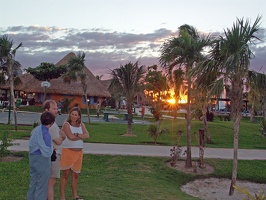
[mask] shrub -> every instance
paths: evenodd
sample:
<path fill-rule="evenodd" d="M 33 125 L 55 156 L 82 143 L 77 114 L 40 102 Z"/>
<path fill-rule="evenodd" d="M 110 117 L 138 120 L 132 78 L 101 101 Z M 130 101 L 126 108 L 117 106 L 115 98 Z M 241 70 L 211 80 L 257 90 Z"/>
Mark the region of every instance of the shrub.
<path fill-rule="evenodd" d="M 165 133 L 169 131 L 165 129 L 160 129 L 160 123 L 157 122 L 156 124 L 150 124 L 149 128 L 148 129 L 149 134 L 152 138 L 153 136 L 154 144 L 156 144 L 157 138 L 163 133 Z"/>
<path fill-rule="evenodd" d="M 8 147 L 13 145 L 12 143 L 12 139 L 8 138 L 9 133 L 7 132 L 5 132 L 1 135 L 0 140 L 0 157 L 2 157 L 7 155 L 11 152 L 8 150 L 7 149 Z"/>

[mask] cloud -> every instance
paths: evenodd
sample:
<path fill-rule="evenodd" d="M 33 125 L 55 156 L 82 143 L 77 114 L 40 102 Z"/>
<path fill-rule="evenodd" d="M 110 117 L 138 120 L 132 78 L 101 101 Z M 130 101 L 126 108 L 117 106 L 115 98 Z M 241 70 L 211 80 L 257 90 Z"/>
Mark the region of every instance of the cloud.
<path fill-rule="evenodd" d="M 12 26 L 14 27 L 0 28 L 0 32 L 3 34 L 7 34 L 14 41 L 14 46 L 22 41 L 23 45 L 17 52 L 16 59 L 22 64 L 22 68 L 34 67 L 38 66 L 42 62 L 56 63 L 70 52 L 76 53 L 80 51 L 84 51 L 86 55 L 86 66 L 96 75 L 104 75 L 103 78 L 109 78 L 110 69 L 116 68 L 130 61 L 133 62 L 139 61 L 141 65 L 149 66 L 150 65 L 158 64 L 158 58 L 160 54 L 160 48 L 164 41 L 172 36 L 178 35 L 176 34 L 178 33 L 164 28 L 156 30 L 150 33 L 144 34 L 138 34 L 122 32 L 111 31 L 107 29 L 78 29 L 53 27 L 31 26 Z M 262 40 L 251 48 L 255 55 L 255 59 L 251 60 L 251 66 L 253 69 L 265 71 L 264 67 L 266 58 L 265 56 L 266 50 L 264 41 L 266 37 L 265 29 L 262 29 L 257 36 Z M 214 36 L 220 34 L 216 32 L 211 34 Z"/>

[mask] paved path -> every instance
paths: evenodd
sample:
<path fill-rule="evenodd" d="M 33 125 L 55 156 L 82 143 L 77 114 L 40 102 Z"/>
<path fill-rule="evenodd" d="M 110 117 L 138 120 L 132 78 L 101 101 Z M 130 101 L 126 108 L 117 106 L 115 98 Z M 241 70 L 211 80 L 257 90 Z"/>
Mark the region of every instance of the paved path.
<path fill-rule="evenodd" d="M 163 157 L 170 157 L 170 149 L 173 147 L 167 146 L 162 146 L 140 145 L 134 145 L 112 144 L 90 143 L 84 143 L 84 154 L 94 154 L 117 155 L 123 155 L 140 156 Z M 233 149 L 215 148 L 206 148 L 204 154 L 204 158 L 211 158 L 232 159 L 233 157 Z M 239 149 L 239 160 L 266 160 L 266 150 L 253 150 Z M 8 148 L 9 150 L 20 151 L 28 151 L 28 140 L 15 140 L 14 143 L 20 145 L 14 145 Z M 192 147 L 192 158 L 199 158 L 199 152 L 197 147 Z M 187 148 L 183 147 L 182 152 Z"/>

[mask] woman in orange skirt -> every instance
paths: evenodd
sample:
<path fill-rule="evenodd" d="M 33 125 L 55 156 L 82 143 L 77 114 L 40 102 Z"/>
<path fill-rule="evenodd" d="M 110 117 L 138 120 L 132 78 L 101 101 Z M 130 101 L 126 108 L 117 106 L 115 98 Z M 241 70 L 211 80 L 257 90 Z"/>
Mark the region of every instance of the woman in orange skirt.
<path fill-rule="evenodd" d="M 60 188 L 61 200 L 65 200 L 65 190 L 67 183 L 68 178 L 71 173 L 72 175 L 71 184 L 72 190 L 72 194 L 73 198 L 77 200 L 81 200 L 77 193 L 78 183 L 78 176 L 81 171 L 83 155 L 83 140 L 89 138 L 89 135 L 84 124 L 81 121 L 81 113 L 79 107 L 75 107 L 70 110 L 69 115 L 66 121 L 63 125 L 62 129 L 65 133 L 66 137 L 62 145 L 62 152 L 60 164 L 60 167 L 62 171 L 62 177 L 60 181 Z"/>

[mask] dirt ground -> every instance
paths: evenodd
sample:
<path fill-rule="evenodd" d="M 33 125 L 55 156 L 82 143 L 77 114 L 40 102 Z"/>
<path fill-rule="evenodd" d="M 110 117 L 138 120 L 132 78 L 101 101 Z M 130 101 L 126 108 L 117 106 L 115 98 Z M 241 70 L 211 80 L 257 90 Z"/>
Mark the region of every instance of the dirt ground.
<path fill-rule="evenodd" d="M 192 196 L 200 198 L 206 200 L 241 200 L 246 197 L 245 195 L 240 193 L 235 189 L 233 196 L 229 196 L 229 190 L 231 182 L 231 179 L 215 178 L 207 178 L 205 179 L 197 179 L 182 186 L 181 189 L 184 192 Z M 185 173 L 196 174 L 208 174 L 213 173 L 215 169 L 211 166 L 206 164 L 206 168 L 198 168 L 194 167 L 188 170 L 185 166 L 185 161 L 178 161 L 178 163 L 175 167 L 171 166 L 170 162 L 166 165 L 177 170 L 181 171 Z M 247 189 L 252 196 L 253 197 L 261 191 L 263 190 L 265 195 L 266 191 L 266 184 L 262 184 L 254 183 L 246 181 L 237 181 L 237 186 L 243 188 Z M 195 166 L 195 163 L 192 164 Z"/>
<path fill-rule="evenodd" d="M 24 157 L 22 157 L 10 155 L 6 156 L 0 158 L 0 162 L 15 162 L 20 160 Z"/>

